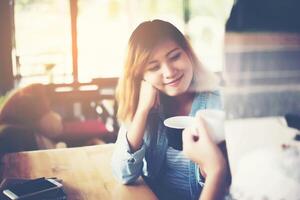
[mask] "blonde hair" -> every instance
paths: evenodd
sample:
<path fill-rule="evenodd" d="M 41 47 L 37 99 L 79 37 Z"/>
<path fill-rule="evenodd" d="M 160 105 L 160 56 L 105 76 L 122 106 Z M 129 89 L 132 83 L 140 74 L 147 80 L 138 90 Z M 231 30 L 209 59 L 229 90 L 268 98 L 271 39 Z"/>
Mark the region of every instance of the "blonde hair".
<path fill-rule="evenodd" d="M 194 77 L 190 89 L 194 91 L 198 91 L 211 90 L 217 81 L 216 75 L 204 69 L 195 54 L 191 46 L 186 38 L 175 26 L 168 22 L 160 20 L 154 20 L 152 21 L 147 21 L 140 24 L 133 32 L 129 40 L 127 50 L 127 56 L 125 60 L 125 65 L 123 73 L 119 80 L 116 91 L 116 97 L 118 104 L 118 109 L 117 116 L 120 122 L 130 123 L 136 111 L 137 107 L 141 82 L 143 77 L 144 69 L 154 48 L 159 44 L 167 40 L 171 40 L 177 43 L 188 55 L 194 67 Z"/>

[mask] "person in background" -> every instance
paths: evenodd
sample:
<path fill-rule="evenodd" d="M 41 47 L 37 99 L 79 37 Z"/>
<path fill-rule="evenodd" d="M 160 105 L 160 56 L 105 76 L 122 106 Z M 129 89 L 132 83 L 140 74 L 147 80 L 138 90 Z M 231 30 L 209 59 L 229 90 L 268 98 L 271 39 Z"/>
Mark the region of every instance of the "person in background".
<path fill-rule="evenodd" d="M 117 91 L 118 111 L 117 115 L 121 125 L 112 159 L 112 169 L 116 178 L 124 184 L 134 183 L 141 175 L 159 199 L 211 199 L 221 199 L 221 194 L 224 189 L 223 184 L 227 166 L 223 156 L 209 138 L 199 137 L 199 141 L 189 141 L 189 135 L 196 134 L 186 130 L 184 144 L 184 153 L 170 146 L 166 135 L 168 130 L 163 123 L 166 118 L 179 115 L 187 115 L 194 116 L 199 109 L 222 109 L 221 97 L 218 89 L 218 80 L 213 73 L 206 70 L 201 64 L 184 35 L 171 23 L 160 20 L 142 22 L 133 32 L 129 40 L 124 72 L 119 81 Z M 201 128 L 201 120 L 198 120 L 199 125 Z"/>
<path fill-rule="evenodd" d="M 62 133 L 63 128 L 61 116 L 50 108 L 50 103 L 48 98 L 47 98 L 45 85 L 40 84 L 30 84 L 30 85 L 14 90 L 4 103 L 0 109 L 0 124 L 7 124 L 26 128 L 31 130 L 35 135 L 36 141 L 39 149 L 51 148 L 55 148 L 55 144 L 53 141 L 56 137 Z"/>

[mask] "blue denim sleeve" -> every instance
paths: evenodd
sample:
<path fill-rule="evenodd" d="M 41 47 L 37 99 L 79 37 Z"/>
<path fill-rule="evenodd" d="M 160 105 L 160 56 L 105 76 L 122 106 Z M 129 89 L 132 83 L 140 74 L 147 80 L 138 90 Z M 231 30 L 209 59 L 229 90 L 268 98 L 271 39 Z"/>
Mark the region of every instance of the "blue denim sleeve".
<path fill-rule="evenodd" d="M 223 102 L 220 91 L 212 91 L 208 93 L 208 96 L 206 104 L 206 108 L 209 109 L 217 109 L 221 110 L 225 109 L 223 107 Z"/>
<path fill-rule="evenodd" d="M 139 176 L 141 176 L 143 168 L 143 163 L 144 161 L 146 148 L 144 143 L 143 143 L 141 148 L 135 152 L 133 153 L 131 152 L 129 144 L 127 138 L 127 129 L 123 126 L 122 125 L 119 131 L 118 137 L 112 157 L 112 161 L 111 162 L 113 174 L 117 179 L 118 180 L 124 184 L 129 184 L 135 182 Z"/>

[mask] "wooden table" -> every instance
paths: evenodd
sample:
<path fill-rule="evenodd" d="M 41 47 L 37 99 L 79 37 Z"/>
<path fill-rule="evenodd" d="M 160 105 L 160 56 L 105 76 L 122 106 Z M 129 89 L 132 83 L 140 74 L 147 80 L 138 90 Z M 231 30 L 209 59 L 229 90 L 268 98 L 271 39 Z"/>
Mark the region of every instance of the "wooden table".
<path fill-rule="evenodd" d="M 114 146 L 113 144 L 106 144 L 106 145 L 61 149 L 46 150 L 6 154 L 2 160 L 2 178 L 26 178 L 49 177 L 56 177 L 63 180 L 64 189 L 67 194 L 69 200 L 86 199 L 90 200 L 111 199 L 128 199 L 132 200 L 137 199 L 150 200 L 157 199 L 154 194 L 141 178 L 133 185 L 123 185 L 115 180 L 112 174 L 110 163 L 112 153 Z"/>

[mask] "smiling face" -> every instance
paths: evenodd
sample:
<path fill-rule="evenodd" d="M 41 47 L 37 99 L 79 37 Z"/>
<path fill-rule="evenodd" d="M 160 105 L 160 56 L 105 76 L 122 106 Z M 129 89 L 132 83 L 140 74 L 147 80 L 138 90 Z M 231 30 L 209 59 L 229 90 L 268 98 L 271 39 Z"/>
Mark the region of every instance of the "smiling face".
<path fill-rule="evenodd" d="M 176 42 L 169 40 L 157 46 L 152 52 L 153 52 L 145 69 L 143 78 L 152 85 L 159 90 L 169 96 L 176 96 L 182 94 L 187 91 L 192 82 L 193 74 L 193 68 L 192 63 L 185 51 L 179 46 Z"/>

